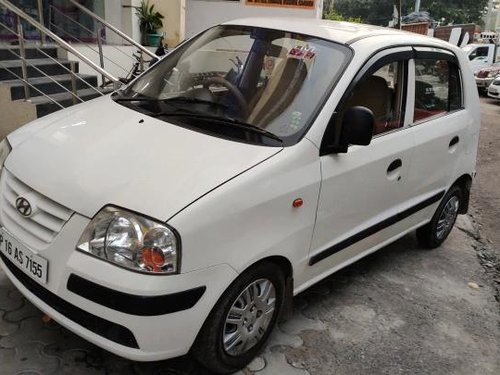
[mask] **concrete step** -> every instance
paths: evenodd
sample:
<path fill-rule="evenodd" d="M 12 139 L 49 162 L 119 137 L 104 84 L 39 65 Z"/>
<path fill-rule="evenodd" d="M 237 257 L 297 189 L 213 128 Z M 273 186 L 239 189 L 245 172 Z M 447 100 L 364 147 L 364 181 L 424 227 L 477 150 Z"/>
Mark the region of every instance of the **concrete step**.
<path fill-rule="evenodd" d="M 50 76 L 68 74 L 68 71 L 50 59 L 46 58 L 47 59 L 31 59 L 27 60 L 27 69 L 29 78 L 42 77 L 43 75 L 40 71 Z M 19 60 L 7 60 L 5 61 L 0 61 L 0 81 L 11 80 L 17 79 L 16 75 L 22 78 L 22 62 Z M 68 60 L 58 59 L 57 61 L 65 67 L 65 68 L 70 69 L 70 63 Z M 77 74 L 79 70 L 79 66 L 78 62 L 75 62 L 75 69 Z"/>
<path fill-rule="evenodd" d="M 72 86 L 71 79 L 71 75 L 69 74 L 53 76 L 51 78 L 57 82 L 57 84 L 50 79 L 46 77 L 29 78 L 28 82 L 39 90 L 29 87 L 30 97 L 43 96 L 38 90 L 47 95 L 60 93 L 66 91 L 58 85 L 61 85 L 70 91 Z M 6 85 L 10 88 L 11 100 L 25 99 L 24 85 L 22 80 L 16 79 L 18 80 L 7 80 L 0 82 L 5 85 Z M 93 75 L 77 74 L 80 78 L 95 88 L 98 84 L 97 77 Z M 83 89 L 87 89 L 89 86 L 77 78 L 76 85 L 77 90 Z"/>
<path fill-rule="evenodd" d="M 59 106 L 54 103 L 49 99 L 43 96 L 34 97 L 28 101 L 36 106 L 37 119 L 54 112 L 61 109 Z M 61 93 L 50 95 L 51 98 L 66 108 L 71 106 L 75 103 L 73 101 L 73 97 L 69 92 Z M 86 101 L 102 96 L 93 89 L 87 88 L 86 89 L 77 90 L 77 94 L 82 100 Z M 104 94 L 106 94 L 112 91 L 111 89 L 100 89 L 99 87 L 98 91 Z"/>
<path fill-rule="evenodd" d="M 57 47 L 39 47 L 31 46 L 27 45 L 25 49 L 27 59 L 45 59 L 48 57 L 36 49 L 38 48 L 53 58 L 57 58 Z M 0 45 L 0 61 L 12 60 L 16 60 L 20 59 L 15 54 L 20 55 L 19 47 L 15 45 Z"/>

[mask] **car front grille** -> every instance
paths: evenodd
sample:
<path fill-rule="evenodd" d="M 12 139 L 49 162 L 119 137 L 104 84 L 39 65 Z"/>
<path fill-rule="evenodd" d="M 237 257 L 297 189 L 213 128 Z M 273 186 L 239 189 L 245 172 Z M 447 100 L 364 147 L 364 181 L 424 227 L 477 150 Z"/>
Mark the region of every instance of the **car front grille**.
<path fill-rule="evenodd" d="M 35 191 L 27 185 L 22 182 L 10 173 L 5 167 L 2 171 L 0 183 L 0 216 L 3 226 L 14 236 L 21 240 L 28 246 L 36 250 L 43 250 L 52 242 L 72 215 L 72 211 L 47 197 Z M 33 206 L 33 213 L 28 217 L 21 215 L 16 207 L 16 200 L 20 197 L 27 199 Z"/>

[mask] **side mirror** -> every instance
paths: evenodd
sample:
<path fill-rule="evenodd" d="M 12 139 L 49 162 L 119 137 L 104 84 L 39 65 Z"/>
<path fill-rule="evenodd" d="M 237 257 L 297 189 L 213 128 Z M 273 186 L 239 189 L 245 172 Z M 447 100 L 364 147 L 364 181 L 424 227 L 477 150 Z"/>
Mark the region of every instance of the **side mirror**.
<path fill-rule="evenodd" d="M 360 106 L 355 106 L 346 111 L 343 118 L 341 134 L 340 139 L 340 143 L 347 148 L 348 145 L 359 145 L 366 146 L 370 144 L 372 139 L 375 120 L 373 113 L 370 109 Z"/>

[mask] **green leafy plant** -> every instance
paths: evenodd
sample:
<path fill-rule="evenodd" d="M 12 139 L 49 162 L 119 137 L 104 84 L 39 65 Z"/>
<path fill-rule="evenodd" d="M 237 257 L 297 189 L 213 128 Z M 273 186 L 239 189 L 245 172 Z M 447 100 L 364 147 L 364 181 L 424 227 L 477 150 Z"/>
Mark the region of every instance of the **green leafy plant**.
<path fill-rule="evenodd" d="M 157 30 L 163 27 L 163 21 L 164 17 L 162 14 L 155 10 L 154 5 L 149 5 L 149 0 L 142 0 L 140 6 L 135 7 L 136 11 L 136 15 L 138 16 L 140 24 L 140 29 L 142 33 L 144 41 L 147 34 L 153 34 L 157 32 Z"/>
<path fill-rule="evenodd" d="M 334 9 L 331 9 L 323 12 L 323 19 L 325 19 L 335 21 L 343 21 L 357 23 L 362 23 L 363 21 L 361 17 L 345 17 Z"/>

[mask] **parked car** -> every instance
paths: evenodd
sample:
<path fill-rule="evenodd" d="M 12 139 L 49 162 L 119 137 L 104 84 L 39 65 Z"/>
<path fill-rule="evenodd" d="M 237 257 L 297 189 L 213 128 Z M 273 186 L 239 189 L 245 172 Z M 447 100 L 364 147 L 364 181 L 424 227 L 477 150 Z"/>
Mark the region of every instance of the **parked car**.
<path fill-rule="evenodd" d="M 480 91 L 487 92 L 488 88 L 496 77 L 500 74 L 500 62 L 498 62 L 486 68 L 484 68 L 475 73 L 475 77 L 477 86 Z"/>
<path fill-rule="evenodd" d="M 138 361 L 161 360 L 189 353 L 204 366 L 218 373 L 231 373 L 245 366 L 261 349 L 278 319 L 291 309 L 292 297 L 320 280 L 416 229 L 421 245 L 435 249 L 448 237 L 458 215 L 467 212 L 470 188 L 475 171 L 480 119 L 478 94 L 466 55 L 458 48 L 439 40 L 384 28 L 335 22 L 294 19 L 255 18 L 230 22 L 211 28 L 181 45 L 129 85 L 111 95 L 44 117 L 10 134 L 0 145 L 2 170 L 0 184 L 0 264 L 13 284 L 36 306 L 70 330 L 112 353 Z"/>
<path fill-rule="evenodd" d="M 495 43 L 481 43 L 479 44 L 470 44 L 463 47 L 463 50 L 467 55 L 470 61 L 470 66 L 474 73 L 493 64 L 499 60 L 500 56 L 500 50 Z"/>
<path fill-rule="evenodd" d="M 500 101 L 500 76 L 497 76 L 497 77 L 491 84 L 488 89 L 488 96 L 495 99 L 499 99 Z"/>

